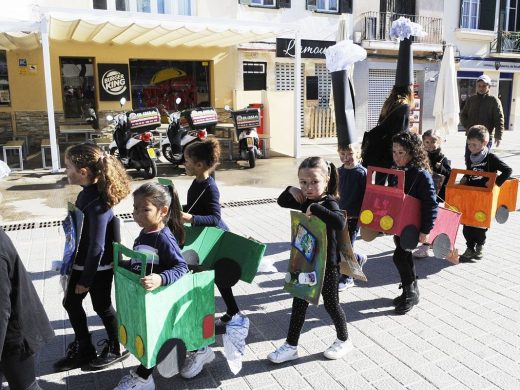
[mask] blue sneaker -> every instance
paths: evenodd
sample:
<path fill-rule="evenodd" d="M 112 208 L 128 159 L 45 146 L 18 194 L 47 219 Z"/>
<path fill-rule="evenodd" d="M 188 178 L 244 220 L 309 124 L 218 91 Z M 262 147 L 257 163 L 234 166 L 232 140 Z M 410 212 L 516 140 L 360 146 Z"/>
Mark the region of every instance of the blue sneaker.
<path fill-rule="evenodd" d="M 340 281 L 338 285 L 338 291 L 341 291 L 339 292 L 346 290 L 346 289 L 354 286 L 354 281 L 352 277 L 346 276 L 341 278 L 340 277 Z"/>

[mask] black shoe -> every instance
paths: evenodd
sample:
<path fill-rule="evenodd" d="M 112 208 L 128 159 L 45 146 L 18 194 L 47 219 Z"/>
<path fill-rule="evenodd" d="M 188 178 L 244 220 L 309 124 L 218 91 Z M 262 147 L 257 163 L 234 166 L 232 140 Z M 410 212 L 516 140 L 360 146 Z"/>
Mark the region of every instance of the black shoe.
<path fill-rule="evenodd" d="M 417 283 L 412 283 L 406 286 L 403 286 L 403 299 L 396 305 L 395 310 L 396 314 L 404 314 L 410 311 L 414 305 L 418 304 L 419 300 L 418 289 L 416 289 Z"/>
<path fill-rule="evenodd" d="M 114 340 L 103 339 L 98 342 L 98 346 L 104 345 L 102 351 L 98 357 L 90 361 L 90 367 L 94 369 L 102 369 L 125 359 L 130 356 L 128 350 L 123 351 L 123 353 L 120 352 L 120 346 L 118 341 Z"/>
<path fill-rule="evenodd" d="M 474 259 L 478 260 L 482 259 L 484 254 L 483 251 L 483 245 L 476 245 L 474 252 Z"/>
<path fill-rule="evenodd" d="M 395 297 L 393 300 L 393 304 L 394 306 L 398 306 L 405 298 L 404 297 L 404 289 L 403 292 L 400 296 Z M 417 283 L 417 281 L 416 279 L 413 283 L 417 296 L 419 297 L 420 295 Z M 402 284 L 399 284 L 399 289 L 402 289 Z"/>
<path fill-rule="evenodd" d="M 65 357 L 54 363 L 54 368 L 56 372 L 68 371 L 69 370 L 81 367 L 97 357 L 96 349 L 94 347 L 91 343 L 90 340 L 83 342 L 76 340 L 68 345 Z"/>

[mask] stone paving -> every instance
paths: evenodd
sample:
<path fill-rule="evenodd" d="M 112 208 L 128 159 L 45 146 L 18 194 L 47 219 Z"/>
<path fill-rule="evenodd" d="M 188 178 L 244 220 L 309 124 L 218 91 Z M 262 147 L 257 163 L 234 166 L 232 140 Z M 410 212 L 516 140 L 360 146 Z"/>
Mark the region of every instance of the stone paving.
<path fill-rule="evenodd" d="M 343 359 L 332 361 L 325 359 L 322 353 L 335 339 L 335 331 L 322 305 L 309 307 L 299 347 L 300 359 L 276 366 L 266 359 L 266 355 L 283 342 L 287 331 L 291 307 L 291 296 L 282 290 L 290 244 L 289 211 L 278 207 L 275 203 L 223 208 L 223 216 L 232 231 L 255 238 L 267 244 L 264 266 L 273 265 L 277 272 L 260 272 L 252 284 L 240 282 L 234 289 L 239 305 L 251 322 L 247 348 L 242 371 L 234 377 L 225 361 L 220 335 L 215 346 L 216 358 L 195 379 L 187 380 L 177 377 L 167 380 L 156 378 L 157 389 L 342 389 L 512 389 L 520 389 L 519 340 L 520 266 L 518 262 L 520 213 L 512 213 L 507 223 L 500 225 L 495 222 L 489 232 L 484 259 L 476 263 L 453 265 L 445 261 L 432 258 L 416 261 L 422 300 L 409 314 L 401 316 L 394 315 L 391 301 L 398 293 L 398 275 L 391 258 L 394 247 L 391 236 L 379 237 L 369 243 L 360 240 L 356 242 L 356 250 L 368 254 L 369 260 L 365 267 L 368 282 L 356 282 L 356 286 L 340 293 L 341 302 L 347 316 L 349 333 L 355 349 Z M 8 231 L 31 275 L 57 335 L 38 355 L 37 370 L 43 389 L 112 389 L 129 368 L 138 365 L 133 357 L 114 367 L 96 372 L 77 370 L 57 374 L 52 371 L 52 363 L 63 355 L 67 344 L 72 338 L 72 330 L 62 305 L 58 273 L 49 271 L 51 260 L 61 258 L 64 237 L 59 227 Z M 515 173 L 520 172 L 519 145 L 511 142 L 500 154 L 513 168 Z M 104 337 L 103 329 L 87 298 L 86 303 L 90 324 L 96 340 Z M 133 221 L 123 224 L 123 242 L 130 246 L 139 229 Z M 464 249 L 464 241 L 460 230 L 456 247 Z M 223 301 L 217 297 L 217 312 L 224 311 Z M 296 171 L 285 183 L 295 183 Z M 459 151 L 463 138 L 459 136 L 456 147 Z M 223 192 L 232 191 L 224 186 Z"/>

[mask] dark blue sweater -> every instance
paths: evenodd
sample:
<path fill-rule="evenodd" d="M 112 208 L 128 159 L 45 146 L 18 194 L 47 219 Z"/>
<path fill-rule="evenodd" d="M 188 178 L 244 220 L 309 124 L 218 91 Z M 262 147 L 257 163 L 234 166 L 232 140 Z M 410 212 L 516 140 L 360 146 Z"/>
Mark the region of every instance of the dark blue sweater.
<path fill-rule="evenodd" d="M 201 182 L 194 180 L 188 190 L 187 197 L 187 203 L 184 207 L 184 212 L 189 212 L 193 217 L 192 225 L 197 226 L 215 226 L 225 230 L 229 230 L 228 226 L 224 222 L 221 217 L 220 194 L 215 181 L 210 175 L 207 179 Z"/>
<path fill-rule="evenodd" d="M 77 284 L 90 288 L 98 267 L 109 266 L 113 260 L 113 256 L 112 243 L 114 238 L 113 223 L 113 212 L 102 199 L 95 183 L 85 187 L 78 195 L 75 206 L 84 212 L 84 219 L 82 231 L 77 254 L 74 265 L 74 269 L 81 270 L 82 274 Z"/>
<path fill-rule="evenodd" d="M 347 211 L 347 216 L 353 218 L 359 218 L 359 215 L 366 187 L 366 182 L 367 170 L 362 165 L 358 164 L 356 166 L 350 169 L 343 166 L 338 168 L 339 180 L 339 205 L 341 209 Z"/>
<path fill-rule="evenodd" d="M 158 231 L 147 233 L 142 231 L 134 242 L 134 250 L 147 255 L 147 274 L 152 272 L 161 276 L 162 281 L 162 285 L 170 285 L 182 277 L 188 270 L 187 265 L 182 255 L 178 244 L 169 227 L 165 227 Z M 133 259 L 130 264 L 132 272 L 141 273 L 141 263 Z"/>
<path fill-rule="evenodd" d="M 472 163 L 469 157 L 466 160 L 467 170 L 472 170 L 478 172 L 500 172 L 500 175 L 497 176 L 495 184 L 500 187 L 512 174 L 512 169 L 503 161 L 494 154 L 489 152 L 482 162 L 478 163 Z M 472 186 L 485 187 L 489 178 L 480 176 L 474 176 L 464 175 L 467 179 L 466 185 Z"/>
<path fill-rule="evenodd" d="M 421 218 L 420 233 L 428 234 L 432 229 L 438 213 L 438 204 L 436 199 L 437 197 L 431 175 L 428 171 L 410 166 L 404 167 L 405 173 L 404 193 L 420 200 L 421 204 Z M 389 185 L 395 187 L 397 184 L 397 178 L 394 176 L 390 176 Z"/>

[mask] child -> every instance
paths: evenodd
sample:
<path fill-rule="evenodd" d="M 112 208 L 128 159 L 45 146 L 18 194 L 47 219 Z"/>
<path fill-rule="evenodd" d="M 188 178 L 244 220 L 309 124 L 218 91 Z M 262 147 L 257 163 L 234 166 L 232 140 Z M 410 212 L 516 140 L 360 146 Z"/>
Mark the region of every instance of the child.
<path fill-rule="evenodd" d="M 112 208 L 130 193 L 130 180 L 124 168 L 116 158 L 105 154 L 103 150 L 94 144 L 86 143 L 69 147 L 65 153 L 65 172 L 69 183 L 83 187 L 74 204 L 85 214 L 78 249 L 69 280 L 63 303 L 68 315 L 76 338 L 67 348 L 66 356 L 55 363 L 54 367 L 57 372 L 75 369 L 88 362 L 95 369 L 103 368 L 128 357 L 128 352 L 121 353 L 118 335 L 118 328 L 116 314 L 111 302 L 111 293 L 113 274 L 112 264 L 113 258 L 112 244 L 114 233 L 113 222 L 114 214 Z M 92 344 L 87 322 L 86 314 L 81 303 L 88 293 L 91 297 L 93 308 L 102 320 L 108 336 L 103 342 L 105 347 L 97 358 L 96 350 Z"/>
<path fill-rule="evenodd" d="M 326 266 L 322 292 L 325 308 L 333 321 L 336 329 L 337 338 L 331 346 L 324 352 L 324 356 L 329 359 L 338 359 L 344 356 L 352 347 L 348 334 L 345 314 L 339 303 L 338 288 L 339 274 L 337 240 L 338 233 L 344 228 L 346 222 L 344 214 L 336 200 L 338 175 L 335 166 L 319 157 L 308 157 L 299 165 L 298 174 L 301 189 L 290 186 L 278 197 L 278 204 L 282 207 L 296 209 L 319 218 L 326 224 L 327 232 L 327 253 Z M 287 339 L 283 345 L 266 357 L 274 363 L 281 363 L 298 358 L 297 346 L 301 330 L 304 323 L 308 302 L 295 296 L 293 300 L 291 316 Z"/>
<path fill-rule="evenodd" d="M 500 187 L 511 175 L 512 169 L 504 162 L 494 154 L 490 152 L 487 145 L 489 141 L 489 133 L 485 126 L 481 125 L 475 125 L 468 130 L 467 137 L 467 145 L 470 153 L 466 161 L 466 166 L 467 170 L 486 172 L 500 172 L 496 179 L 495 184 Z M 482 228 L 463 225 L 463 234 L 466 240 L 467 248 L 460 258 L 460 262 L 469 262 L 473 259 L 478 260 L 482 259 L 483 255 L 483 248 L 486 238 L 486 228 Z M 480 176 L 470 176 L 466 175 L 461 179 L 461 183 L 470 186 L 487 187 L 489 184 L 488 178 Z"/>
<path fill-rule="evenodd" d="M 432 172 L 432 177 L 434 180 L 435 189 L 438 195 L 437 200 L 438 203 L 444 202 L 446 185 L 451 171 L 451 163 L 441 151 L 441 147 L 442 137 L 435 131 L 430 129 L 423 133 L 422 138 L 424 147 L 428 154 L 430 165 Z M 429 243 L 425 243 L 419 247 L 416 251 L 413 252 L 413 257 L 418 258 L 424 258 L 432 256 Z M 436 174 L 444 176 L 444 180 L 440 188 L 436 179 Z"/>
<path fill-rule="evenodd" d="M 215 138 L 209 138 L 204 141 L 189 145 L 184 151 L 186 173 L 195 177 L 187 192 L 187 203 L 184 207 L 185 212 L 182 213 L 183 222 L 192 224 L 194 226 L 215 226 L 225 230 L 230 230 L 221 217 L 220 194 L 216 183 L 211 174 L 215 169 L 220 159 L 220 144 Z M 214 358 L 214 353 L 209 346 L 189 353 L 180 375 L 185 378 L 192 378 L 199 374 L 205 364 L 211 362 Z M 227 307 L 226 313 L 216 321 L 215 326 L 222 326 L 229 322 L 235 314 L 239 312 L 231 287 L 225 287 L 217 284 L 218 289 Z"/>
<path fill-rule="evenodd" d="M 29 275 L 14 245 L 3 229 L 0 228 L 0 297 L 0 382 L 2 382 L 2 372 L 12 390 L 18 389 L 41 390 L 35 376 L 35 354 L 42 346 L 54 338 L 54 332 Z"/>
<path fill-rule="evenodd" d="M 404 191 L 408 195 L 415 197 L 420 201 L 421 215 L 421 222 L 419 232 L 419 242 L 424 243 L 428 242 L 428 235 L 432 228 L 438 212 L 438 206 L 433 181 L 429 169 L 428 159 L 419 137 L 415 133 L 405 132 L 394 136 L 392 149 L 395 168 L 405 171 Z M 413 257 L 411 251 L 402 249 L 399 236 L 393 236 L 396 247 L 393 256 L 394 263 L 400 275 L 403 293 L 394 299 L 395 310 L 396 314 L 404 314 L 411 310 L 419 301 L 419 293 Z M 396 177 L 392 176 L 390 182 L 391 187 L 397 185 Z"/>
<path fill-rule="evenodd" d="M 184 237 L 184 232 L 180 216 L 180 210 L 174 206 L 179 202 L 177 194 L 172 186 L 163 186 L 157 183 L 146 183 L 133 192 L 134 200 L 134 209 L 133 214 L 135 222 L 142 228 L 141 232 L 134 242 L 133 250 L 147 254 L 147 275 L 141 279 L 141 284 L 148 292 L 160 287 L 172 284 L 181 278 L 188 270 L 187 265 L 181 253 L 179 245 L 183 245 Z M 155 386 L 152 374 L 154 367 L 148 368 L 141 365 L 135 370 L 130 370 L 130 374 L 123 377 L 114 390 L 154 390 Z M 130 265 L 132 272 L 141 274 L 141 262 L 131 260 Z"/>
<path fill-rule="evenodd" d="M 367 171 L 359 162 L 361 150 L 358 144 L 352 144 L 348 145 L 339 145 L 338 150 L 340 159 L 343 165 L 338 168 L 339 182 L 339 205 L 342 210 L 346 210 L 347 214 L 347 225 L 352 246 L 354 245 L 359 230 L 358 223 L 359 214 L 365 191 Z M 345 275 L 340 275 L 338 290 L 342 291 L 354 285 L 354 281 L 352 277 Z M 356 253 L 357 260 L 361 267 L 367 262 L 367 255 Z"/>

